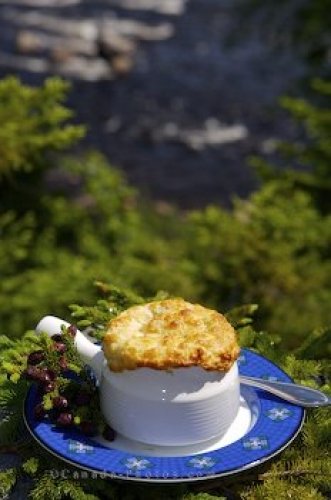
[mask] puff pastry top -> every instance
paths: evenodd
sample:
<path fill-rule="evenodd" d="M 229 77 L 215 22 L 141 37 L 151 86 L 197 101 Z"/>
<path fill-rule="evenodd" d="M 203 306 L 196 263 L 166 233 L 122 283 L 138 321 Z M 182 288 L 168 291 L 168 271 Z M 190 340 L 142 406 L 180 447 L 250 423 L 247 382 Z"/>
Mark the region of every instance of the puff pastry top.
<path fill-rule="evenodd" d="M 104 351 L 110 370 L 117 372 L 144 367 L 163 370 L 182 367 L 199 366 L 206 370 L 228 371 L 238 356 L 239 350 L 234 329 L 222 314 L 197 304 L 192 304 L 179 298 L 151 302 L 131 307 L 111 321 L 103 341 Z"/>

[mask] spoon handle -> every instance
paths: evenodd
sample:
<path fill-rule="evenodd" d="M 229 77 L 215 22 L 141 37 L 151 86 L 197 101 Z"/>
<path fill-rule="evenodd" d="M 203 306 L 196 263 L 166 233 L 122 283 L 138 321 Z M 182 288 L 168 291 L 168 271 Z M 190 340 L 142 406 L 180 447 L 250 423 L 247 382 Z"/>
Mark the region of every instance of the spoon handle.
<path fill-rule="evenodd" d="M 240 376 L 240 382 L 243 384 L 259 388 L 267 391 L 291 403 L 305 407 L 314 407 L 327 406 L 331 405 L 331 398 L 322 392 L 318 390 L 308 387 L 293 383 L 277 382 L 252 377 Z"/>

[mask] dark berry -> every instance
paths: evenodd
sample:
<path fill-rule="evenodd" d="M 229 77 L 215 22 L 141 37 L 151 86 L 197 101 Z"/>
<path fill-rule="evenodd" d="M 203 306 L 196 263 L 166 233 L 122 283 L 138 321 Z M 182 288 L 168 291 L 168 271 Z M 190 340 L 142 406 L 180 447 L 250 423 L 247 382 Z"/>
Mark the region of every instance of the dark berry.
<path fill-rule="evenodd" d="M 53 408 L 49 410 L 48 411 L 47 413 L 48 419 L 52 424 L 56 424 L 56 421 L 61 411 L 62 410 L 60 410 Z"/>
<path fill-rule="evenodd" d="M 61 334 L 56 334 L 52 336 L 51 339 L 55 342 L 62 342 L 63 340 L 63 338 Z"/>
<path fill-rule="evenodd" d="M 41 371 L 40 371 L 38 375 L 38 380 L 43 383 L 47 383 L 51 382 L 51 377 L 47 371 L 45 370 Z"/>
<path fill-rule="evenodd" d="M 40 379 L 39 378 L 41 371 L 37 367 L 29 365 L 25 371 L 25 376 L 28 380 L 32 380 L 36 381 Z"/>
<path fill-rule="evenodd" d="M 43 383 L 47 383 L 52 381 L 55 380 L 56 376 L 55 372 L 52 370 L 47 368 L 43 368 L 39 370 L 38 376 L 38 380 Z"/>
<path fill-rule="evenodd" d="M 88 392 L 84 391 L 81 391 L 77 393 L 75 397 L 75 401 L 76 405 L 81 406 L 87 405 L 91 400 L 91 396 Z"/>
<path fill-rule="evenodd" d="M 72 337 L 76 337 L 75 336 L 77 332 L 77 327 L 74 325 L 70 325 L 67 330 L 68 334 Z"/>
<path fill-rule="evenodd" d="M 54 398 L 53 399 L 53 406 L 58 409 L 64 409 L 68 407 L 68 399 L 63 396 L 58 396 Z"/>
<path fill-rule="evenodd" d="M 28 364 L 33 365 L 39 364 L 40 362 L 44 360 L 45 356 L 44 352 L 42 350 L 38 350 L 31 353 L 29 355 L 27 360 Z"/>
<path fill-rule="evenodd" d="M 312 377 L 319 386 L 322 386 L 328 383 L 328 379 L 325 375 L 321 374 L 321 375 L 314 376 Z"/>
<path fill-rule="evenodd" d="M 59 360 L 59 366 L 61 370 L 66 370 L 68 369 L 68 365 L 67 360 L 65 356 L 61 356 Z"/>
<path fill-rule="evenodd" d="M 42 388 L 45 393 L 49 393 L 53 391 L 54 391 L 55 387 L 55 383 L 53 381 L 49 381 L 51 382 L 48 382 L 44 384 L 43 384 Z"/>
<path fill-rule="evenodd" d="M 36 406 L 34 409 L 34 415 L 36 419 L 40 420 L 44 417 L 46 413 L 42 403 L 41 403 L 37 405 Z"/>
<path fill-rule="evenodd" d="M 73 416 L 72 414 L 67 412 L 63 412 L 62 414 L 61 412 L 56 421 L 57 424 L 61 426 L 68 426 L 72 425 L 73 421 Z"/>
<path fill-rule="evenodd" d="M 94 423 L 88 421 L 84 421 L 80 423 L 79 427 L 83 434 L 87 436 L 95 436 L 97 433 L 97 429 Z"/>
<path fill-rule="evenodd" d="M 56 350 L 58 353 L 63 354 L 66 350 L 66 345 L 62 342 L 56 342 L 54 345 L 55 352 Z"/>
<path fill-rule="evenodd" d="M 109 441 L 113 441 L 115 439 L 116 435 L 115 431 L 109 426 L 107 425 L 104 430 L 102 435 L 103 435 L 104 438 Z"/>

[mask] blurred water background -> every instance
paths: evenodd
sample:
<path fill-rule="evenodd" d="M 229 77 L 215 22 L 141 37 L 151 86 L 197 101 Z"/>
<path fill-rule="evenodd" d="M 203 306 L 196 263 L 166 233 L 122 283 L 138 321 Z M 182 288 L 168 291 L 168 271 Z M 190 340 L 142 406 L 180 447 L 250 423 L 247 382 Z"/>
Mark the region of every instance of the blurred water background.
<path fill-rule="evenodd" d="M 104 152 L 111 162 L 125 171 L 130 181 L 155 200 L 163 202 L 174 202 L 182 208 L 202 207 L 211 202 L 228 206 L 233 195 L 245 196 L 258 184 L 254 175 L 245 158 L 252 154 L 273 154 L 276 138 L 294 139 L 296 133 L 291 123 L 278 105 L 278 98 L 285 93 L 299 93 L 299 84 L 307 74 L 307 64 L 302 50 L 292 43 L 283 27 L 295 22 L 296 13 L 305 1 L 291 0 L 276 4 L 262 2 L 246 17 L 245 10 L 252 0 L 0 0 L 0 75 L 19 74 L 25 83 L 40 84 L 47 75 L 59 74 L 73 82 L 68 104 L 75 109 L 76 121 L 88 124 L 88 135 L 80 147 L 92 147 Z"/>

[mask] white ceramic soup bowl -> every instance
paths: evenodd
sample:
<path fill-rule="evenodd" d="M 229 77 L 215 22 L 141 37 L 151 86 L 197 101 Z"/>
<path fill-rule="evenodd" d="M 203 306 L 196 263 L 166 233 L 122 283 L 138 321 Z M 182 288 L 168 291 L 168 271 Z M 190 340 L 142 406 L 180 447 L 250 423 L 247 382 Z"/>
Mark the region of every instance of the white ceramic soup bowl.
<path fill-rule="evenodd" d="M 239 380 L 237 363 L 227 372 L 207 371 L 199 367 L 178 368 L 171 370 L 158 370 L 147 368 L 141 368 L 119 372 L 113 372 L 109 369 L 101 347 L 92 343 L 78 330 L 74 342 L 81 357 L 93 370 L 99 382 L 100 390 L 101 409 L 108 424 L 117 432 L 130 439 L 154 445 L 169 446 L 185 446 L 209 440 L 224 435 L 236 416 L 239 408 L 240 394 Z M 61 332 L 61 325 L 70 326 L 67 322 L 53 316 L 46 316 L 38 324 L 36 328 L 37 333 L 44 332 L 51 336 Z"/>

